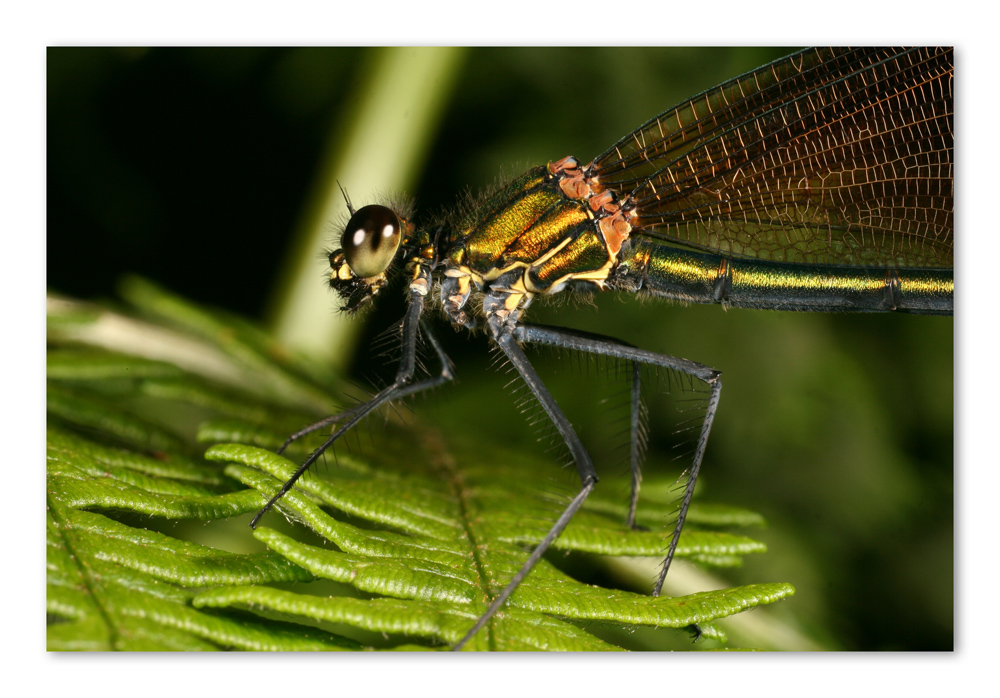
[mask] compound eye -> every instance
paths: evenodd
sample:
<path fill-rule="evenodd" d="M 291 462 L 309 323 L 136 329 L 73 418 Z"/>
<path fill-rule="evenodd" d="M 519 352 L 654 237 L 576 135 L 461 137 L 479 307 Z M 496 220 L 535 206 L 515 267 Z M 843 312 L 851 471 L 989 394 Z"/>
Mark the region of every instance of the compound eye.
<path fill-rule="evenodd" d="M 386 270 L 395 255 L 401 240 L 401 225 L 398 216 L 389 208 L 377 205 L 370 205 L 357 210 L 351 217 L 341 239 L 341 247 L 351 270 L 359 277 L 368 278 L 377 276 Z"/>

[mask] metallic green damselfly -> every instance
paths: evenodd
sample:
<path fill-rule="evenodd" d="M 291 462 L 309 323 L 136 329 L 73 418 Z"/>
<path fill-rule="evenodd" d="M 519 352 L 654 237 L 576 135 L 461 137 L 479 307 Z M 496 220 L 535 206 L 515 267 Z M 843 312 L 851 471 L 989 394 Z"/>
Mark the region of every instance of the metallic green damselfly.
<path fill-rule="evenodd" d="M 680 372 L 704 383 L 709 392 L 685 491 L 654 594 L 659 594 L 680 538 L 720 396 L 720 374 L 707 366 L 630 347 L 615 339 L 522 322 L 528 304 L 562 292 L 615 290 L 682 301 L 764 309 L 952 314 L 953 243 L 953 62 L 951 49 L 808 49 L 713 88 L 648 121 L 588 164 L 568 156 L 528 170 L 460 216 L 423 226 L 384 206 L 353 208 L 339 248 L 330 255 L 331 283 L 350 313 L 362 308 L 397 275 L 408 279 L 408 309 L 403 321 L 403 352 L 395 381 L 365 404 L 299 431 L 288 442 L 334 423 L 337 428 L 254 520 L 254 524 L 332 444 L 379 406 L 448 381 L 452 376 L 449 361 L 422 317 L 428 295 L 433 291 L 453 325 L 486 331 L 537 399 L 569 449 L 580 476 L 580 490 L 524 564 L 458 646 L 463 646 L 498 610 L 580 508 L 597 483 L 597 471 L 585 447 L 521 349 L 522 344 L 545 344 L 622 360 L 633 367 L 633 490 L 628 523 L 634 522 L 639 479 L 638 416 L 639 366 L 646 365 Z M 441 361 L 441 374 L 415 382 L 416 343 L 421 330 Z"/>

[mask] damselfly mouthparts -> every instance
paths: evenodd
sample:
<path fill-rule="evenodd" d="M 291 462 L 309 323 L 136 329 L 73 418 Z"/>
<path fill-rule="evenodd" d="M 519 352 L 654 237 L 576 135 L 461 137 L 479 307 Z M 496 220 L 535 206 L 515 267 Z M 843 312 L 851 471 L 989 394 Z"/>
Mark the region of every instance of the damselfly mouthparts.
<path fill-rule="evenodd" d="M 719 372 L 700 364 L 634 348 L 617 340 L 524 323 L 525 310 L 533 300 L 578 290 L 616 290 L 682 301 L 779 310 L 952 314 L 953 206 L 953 66 L 951 49 L 808 49 L 713 88 L 648 121 L 588 164 L 568 156 L 528 170 L 459 219 L 420 226 L 383 206 L 354 207 L 339 250 L 330 255 L 331 283 L 350 313 L 366 306 L 395 275 L 406 275 L 409 305 L 402 323 L 402 356 L 395 381 L 363 405 L 294 433 L 288 442 L 335 423 L 335 431 L 252 521 L 257 521 L 331 445 L 379 406 L 451 380 L 449 362 L 422 317 L 432 292 L 455 326 L 484 330 L 517 371 L 556 428 L 573 457 L 580 477 L 580 491 L 458 647 L 463 646 L 499 609 L 573 517 L 596 485 L 598 474 L 591 457 L 520 347 L 524 344 L 544 344 L 676 371 L 706 384 L 709 395 L 681 506 L 654 594 L 659 593 L 679 541 L 720 396 Z M 415 381 L 416 343 L 422 329 L 443 365 L 440 375 Z M 639 463 L 634 459 L 630 523 L 634 519 Z"/>

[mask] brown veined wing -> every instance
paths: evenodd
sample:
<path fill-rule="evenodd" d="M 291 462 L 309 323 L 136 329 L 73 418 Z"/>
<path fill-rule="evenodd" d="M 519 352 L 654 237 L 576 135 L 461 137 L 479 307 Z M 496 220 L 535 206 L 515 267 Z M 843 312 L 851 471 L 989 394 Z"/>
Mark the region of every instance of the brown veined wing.
<path fill-rule="evenodd" d="M 598 190 L 611 189 L 636 208 L 633 235 L 645 235 L 713 252 L 780 262 L 902 267 L 949 267 L 953 266 L 953 51 L 949 48 L 830 48 L 805 50 L 750 72 L 705 92 L 650 120 L 591 163 Z"/>

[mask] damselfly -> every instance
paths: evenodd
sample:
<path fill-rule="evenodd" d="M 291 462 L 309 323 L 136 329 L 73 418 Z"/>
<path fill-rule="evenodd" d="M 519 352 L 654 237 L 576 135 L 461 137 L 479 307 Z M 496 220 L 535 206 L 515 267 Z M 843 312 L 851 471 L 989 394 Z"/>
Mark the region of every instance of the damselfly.
<path fill-rule="evenodd" d="M 484 330 L 518 372 L 565 442 L 580 474 L 580 491 L 458 647 L 464 645 L 499 609 L 573 517 L 596 485 L 598 473 L 586 449 L 521 348 L 525 344 L 543 344 L 678 371 L 706 384 L 709 395 L 679 513 L 654 593 L 659 593 L 679 541 L 720 396 L 720 374 L 707 366 L 631 347 L 615 339 L 524 323 L 525 311 L 531 302 L 571 291 L 616 290 L 683 301 L 765 309 L 952 314 L 953 205 L 953 66 L 951 49 L 807 49 L 711 89 L 648 121 L 588 164 L 568 156 L 528 170 L 460 218 L 421 226 L 383 205 L 353 209 L 338 250 L 330 255 L 331 283 L 351 313 L 367 305 L 394 276 L 406 275 L 409 305 L 402 323 L 402 356 L 395 381 L 365 404 L 298 431 L 288 442 L 335 423 L 333 433 L 254 519 L 253 525 L 333 443 L 379 406 L 451 380 L 449 362 L 422 317 L 432 291 L 455 326 Z M 414 381 L 417 336 L 422 330 L 443 365 L 440 375 Z M 640 467 L 635 456 L 629 523 L 634 521 Z M 637 367 L 632 392 L 638 395 Z"/>

